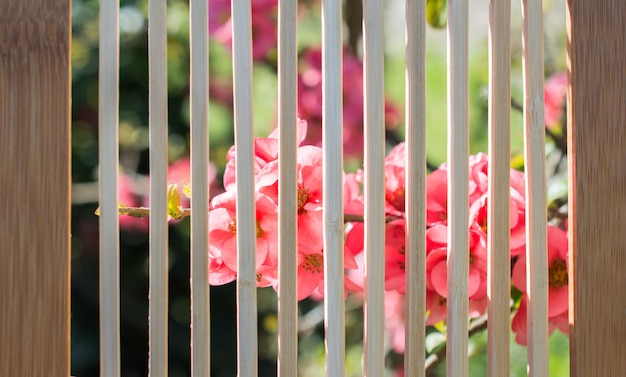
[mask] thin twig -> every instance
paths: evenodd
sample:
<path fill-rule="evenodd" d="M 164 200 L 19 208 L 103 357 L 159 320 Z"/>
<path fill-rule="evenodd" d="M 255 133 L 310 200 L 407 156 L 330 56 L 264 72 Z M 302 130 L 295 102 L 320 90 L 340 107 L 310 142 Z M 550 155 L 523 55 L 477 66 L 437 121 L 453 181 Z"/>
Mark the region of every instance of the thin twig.
<path fill-rule="evenodd" d="M 427 359 L 425 363 L 426 370 L 424 374 L 428 376 L 445 358 L 447 348 L 445 343 L 436 353 L 430 355 Z M 468 332 L 468 337 L 470 337 L 485 330 L 487 327 L 487 315 L 483 315 L 471 323 Z"/>
<path fill-rule="evenodd" d="M 120 215 L 124 215 L 142 219 L 149 217 L 150 213 L 150 207 L 133 207 L 121 206 L 118 208 L 118 212 Z M 191 216 L 191 208 L 183 208 L 182 216 L 176 218 L 178 219 Z M 100 214 L 100 208 L 98 207 L 95 212 L 98 217 Z"/>

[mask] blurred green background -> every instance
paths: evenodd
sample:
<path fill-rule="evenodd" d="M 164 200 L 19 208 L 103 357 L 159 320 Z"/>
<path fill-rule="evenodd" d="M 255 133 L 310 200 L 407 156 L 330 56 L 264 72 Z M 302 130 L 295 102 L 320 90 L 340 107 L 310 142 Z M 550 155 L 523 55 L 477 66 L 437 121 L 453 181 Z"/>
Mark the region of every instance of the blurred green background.
<path fill-rule="evenodd" d="M 97 206 L 98 130 L 98 0 L 73 0 L 73 29 L 72 52 L 73 85 L 72 116 L 72 167 L 73 187 L 72 234 L 72 374 L 78 377 L 98 376 L 99 372 L 98 317 L 98 252 L 98 233 L 98 218 L 93 214 Z M 127 175 L 140 179 L 148 174 L 148 128 L 147 1 L 122 0 L 120 15 L 120 168 Z M 126 228 L 121 234 L 121 312 L 122 376 L 147 376 L 148 288 L 148 237 L 146 232 Z M 169 0 L 168 5 L 168 23 L 169 161 L 173 162 L 189 155 L 189 101 L 188 2 L 179 0 Z M 170 227 L 170 298 L 169 347 L 170 377 L 189 376 L 189 305 L 189 222 L 184 220 Z M 427 153 L 429 161 L 436 166 L 446 160 L 446 88 L 445 31 L 429 28 L 427 43 Z M 226 152 L 233 142 L 232 102 L 228 100 L 231 93 L 231 60 L 229 50 L 215 42 L 210 42 L 211 100 L 209 110 L 211 160 L 218 170 L 218 178 L 223 170 Z M 471 153 L 487 150 L 487 72 L 486 3 L 473 6 L 470 25 L 470 114 Z M 235 290 L 233 284 L 211 288 L 211 352 L 212 376 L 236 376 L 235 333 Z M 404 104 L 404 34 L 402 21 L 404 2 L 386 4 L 386 29 L 385 84 L 388 97 L 402 111 Z M 306 300 L 299 304 L 301 313 L 309 325 L 301 332 L 300 355 L 300 376 L 322 376 L 324 371 L 323 325 L 318 302 Z M 276 376 L 276 295 L 272 289 L 261 289 L 259 293 L 259 376 Z M 256 136 L 266 136 L 275 125 L 277 89 L 275 69 L 259 63 L 254 69 L 254 119 Z M 565 68 L 564 1 L 547 1 L 545 23 L 546 76 Z M 349 377 L 359 375 L 361 370 L 362 313 L 358 300 L 349 300 L 346 307 L 347 344 L 346 363 Z M 519 4 L 513 4 L 512 65 L 512 96 L 521 103 L 521 48 Z M 313 45 L 321 43 L 319 4 L 305 1 L 312 11 L 299 19 L 298 46 Z M 560 333 L 550 339 L 550 376 L 568 376 L 568 339 Z M 486 338 L 484 334 L 472 342 L 471 376 L 486 376 Z M 522 115 L 514 110 L 512 118 L 512 150 L 514 157 L 522 153 Z M 512 343 L 512 376 L 526 376 L 525 348 Z M 401 363 L 401 356 L 390 353 L 388 359 L 390 368 Z M 438 368 L 432 376 L 445 376 L 444 368 Z M 395 135 L 401 139 L 404 133 L 400 126 Z M 354 6 L 351 0 L 347 0 L 347 7 Z"/>

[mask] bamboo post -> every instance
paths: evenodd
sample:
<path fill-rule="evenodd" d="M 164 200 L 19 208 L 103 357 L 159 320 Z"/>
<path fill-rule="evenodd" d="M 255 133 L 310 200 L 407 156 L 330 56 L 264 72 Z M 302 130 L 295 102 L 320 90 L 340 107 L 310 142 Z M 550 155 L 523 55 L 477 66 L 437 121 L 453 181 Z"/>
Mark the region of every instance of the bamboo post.
<path fill-rule="evenodd" d="M 69 376 L 70 372 L 70 288 L 70 251 L 69 247 L 70 195 L 70 0 L 4 0 L 0 12 L 0 173 L 0 206 L 2 213 L 0 224 L 0 342 L 0 376 Z"/>
<path fill-rule="evenodd" d="M 626 233 L 623 228 L 626 220 L 626 105 L 626 3 L 622 0 L 607 0 L 590 2 L 567 0 L 569 86 L 568 91 L 568 161 L 570 176 L 569 224 L 570 238 L 570 313 L 571 377 L 593 376 L 604 377 L 622 375 L 626 369 L 626 289 Z"/>

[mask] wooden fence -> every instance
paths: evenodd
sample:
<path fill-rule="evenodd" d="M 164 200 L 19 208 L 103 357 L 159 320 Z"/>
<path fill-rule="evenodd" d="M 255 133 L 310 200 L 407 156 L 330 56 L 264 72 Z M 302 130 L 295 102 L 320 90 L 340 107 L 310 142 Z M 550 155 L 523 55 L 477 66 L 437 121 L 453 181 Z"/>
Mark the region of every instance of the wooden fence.
<path fill-rule="evenodd" d="M 69 344 L 70 230 L 70 4 L 68 0 L 4 0 L 0 14 L 0 158 L 2 162 L 0 248 L 0 376 L 70 376 Z M 619 376 L 626 370 L 626 248 L 626 232 L 621 230 L 626 218 L 626 3 L 620 0 L 588 2 L 569 0 L 567 6 L 568 28 L 568 158 L 570 177 L 570 335 L 572 376 Z M 449 285 L 447 371 L 450 376 L 467 376 L 467 267 L 467 187 L 467 183 L 468 1 L 449 1 L 449 177 L 450 259 L 448 275 L 455 278 Z M 364 1 L 365 121 L 365 241 L 366 275 L 364 370 L 366 376 L 383 376 L 383 255 L 372 251 L 384 248 L 383 180 L 368 177 L 383 177 L 384 148 L 382 58 L 382 0 Z M 341 376 L 344 372 L 343 242 L 341 128 L 341 113 L 341 1 L 323 0 L 324 96 L 324 246 L 327 376 Z M 529 375 L 547 377 L 547 319 L 545 207 L 545 182 L 543 140 L 543 74 L 541 0 L 523 0 L 527 202 L 530 285 Z M 117 188 L 118 4 L 101 2 L 100 100 L 101 176 L 102 191 L 101 262 L 101 376 L 120 375 L 118 231 Z M 424 308 L 424 118 L 424 1 L 407 1 L 407 160 L 408 282 L 407 289 L 408 315 L 406 375 L 423 376 Z M 167 271 L 166 154 L 167 138 L 166 37 L 164 0 L 151 2 L 149 15 L 151 212 L 150 223 L 150 376 L 167 375 Z M 209 375 L 207 194 L 207 165 L 207 1 L 191 0 L 191 67 L 192 213 L 192 376 Z M 490 192 L 490 248 L 508 250 L 507 224 L 498 217 L 508 201 L 509 128 L 496 126 L 509 123 L 509 38 L 510 2 L 490 0 Z M 238 265 L 238 332 L 248 340 L 238 343 L 239 376 L 256 376 L 255 222 L 253 186 L 240 184 L 237 191 Z M 252 182 L 251 52 L 249 0 L 233 0 L 234 90 L 238 182 Z M 295 278 L 296 212 L 280 206 L 279 376 L 295 376 L 297 348 Z M 296 1 L 279 1 L 279 93 L 280 155 L 295 155 Z M 489 376 L 509 375 L 509 272 L 502 268 L 490 275 L 489 338 Z M 295 159 L 280 159 L 281 203 L 296 202 Z M 508 265 L 508 255 L 490 254 L 490 265 Z"/>

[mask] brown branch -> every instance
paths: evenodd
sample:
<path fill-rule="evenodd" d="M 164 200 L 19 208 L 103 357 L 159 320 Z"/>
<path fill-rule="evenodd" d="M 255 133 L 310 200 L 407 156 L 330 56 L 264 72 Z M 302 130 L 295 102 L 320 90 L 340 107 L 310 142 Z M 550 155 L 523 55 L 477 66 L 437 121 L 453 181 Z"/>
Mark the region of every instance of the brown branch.
<path fill-rule="evenodd" d="M 119 214 L 143 219 L 144 218 L 149 217 L 150 213 L 150 207 L 133 207 L 121 206 L 117 209 Z M 184 208 L 183 213 L 179 218 L 189 217 L 191 214 L 191 208 Z M 95 212 L 96 216 L 100 216 L 100 207 L 98 207 Z"/>
<path fill-rule="evenodd" d="M 344 223 L 353 222 L 364 222 L 364 216 L 362 215 L 348 214 L 344 214 Z M 397 220 L 401 219 L 401 217 L 395 216 L 386 216 L 385 221 L 385 223 L 389 223 L 395 220 Z"/>

